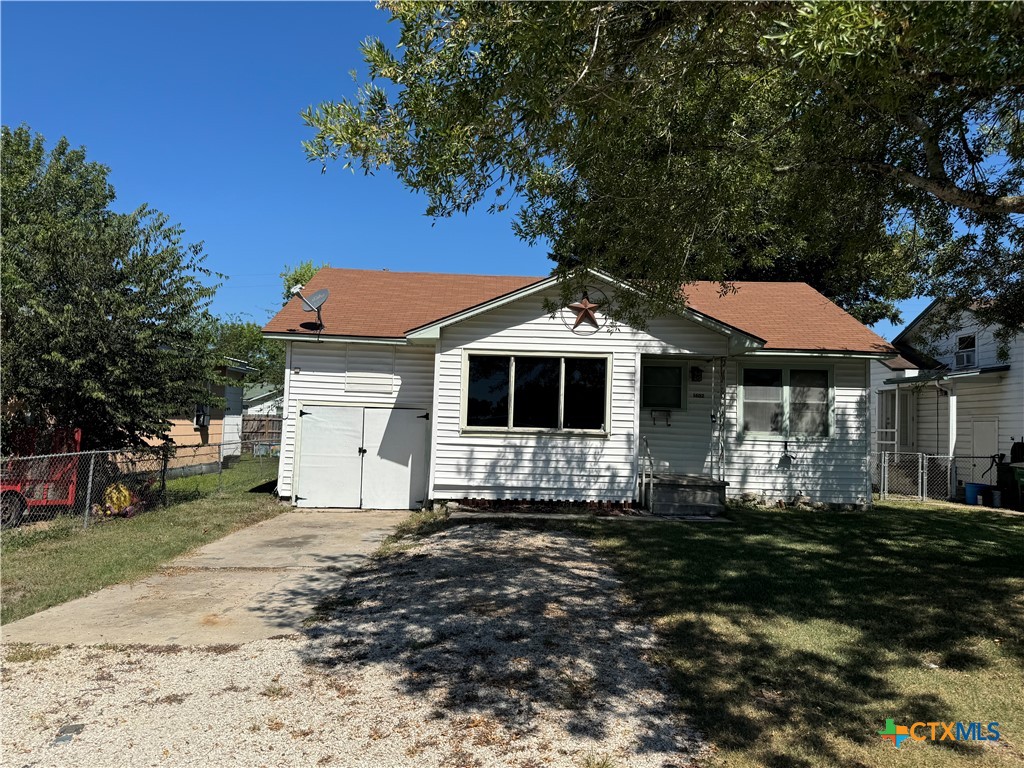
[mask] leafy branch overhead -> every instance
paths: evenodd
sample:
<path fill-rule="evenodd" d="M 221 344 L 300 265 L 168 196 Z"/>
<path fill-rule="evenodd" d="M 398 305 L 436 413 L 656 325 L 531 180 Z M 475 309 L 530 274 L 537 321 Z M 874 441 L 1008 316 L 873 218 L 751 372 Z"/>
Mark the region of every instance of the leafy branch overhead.
<path fill-rule="evenodd" d="M 548 244 L 569 296 L 579 267 L 596 267 L 645 285 L 651 300 L 629 299 L 618 311 L 635 321 L 674 304 L 679 283 L 696 279 L 804 279 L 868 322 L 895 317 L 894 302 L 918 293 L 943 297 L 954 310 L 973 306 L 986 322 L 1002 322 L 1010 333 L 1024 324 L 1021 251 L 1024 171 L 1024 17 L 1018 3 L 383 3 L 401 27 L 400 47 L 392 51 L 377 39 L 363 44 L 371 78 L 354 96 L 309 108 L 302 117 L 316 133 L 304 146 L 311 159 L 357 165 L 367 172 L 389 167 L 409 188 L 427 193 L 429 215 L 446 216 L 483 205 L 493 212 L 516 207 L 515 231 L 527 242 Z"/>

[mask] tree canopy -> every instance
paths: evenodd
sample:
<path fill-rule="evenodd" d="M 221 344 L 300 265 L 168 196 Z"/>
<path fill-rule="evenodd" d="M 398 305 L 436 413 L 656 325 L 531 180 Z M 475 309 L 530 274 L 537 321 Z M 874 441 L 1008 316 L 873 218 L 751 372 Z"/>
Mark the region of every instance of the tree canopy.
<path fill-rule="evenodd" d="M 215 320 L 214 335 L 216 339 L 216 349 L 221 356 L 244 361 L 254 370 L 243 378 L 246 383 L 271 385 L 277 387 L 283 387 L 285 362 L 285 348 L 282 342 L 264 338 L 262 334 L 261 326 L 256 323 L 237 316 L 232 316 Z"/>
<path fill-rule="evenodd" d="M 207 307 L 213 293 L 200 244 L 184 244 L 182 228 L 169 224 L 168 216 L 143 206 L 128 214 L 113 212 L 114 190 L 108 181 L 109 168 L 87 160 L 84 148 L 73 149 L 63 137 L 47 153 L 43 137 L 23 126 L 14 130 L 2 127 L 0 191 L 2 263 L 2 294 L 3 424 L 5 445 L 13 428 L 27 423 L 83 428 L 83 447 L 112 448 L 141 445 L 166 433 L 169 419 L 193 413 L 196 404 L 212 400 L 209 386 L 217 362 Z"/>
<path fill-rule="evenodd" d="M 305 286 L 320 269 L 329 265 L 325 263 L 316 266 L 313 260 L 305 260 L 293 266 L 286 266 L 279 275 L 282 280 L 282 304 L 287 304 L 293 296 L 292 290 L 296 286 Z"/>
<path fill-rule="evenodd" d="M 992 3 L 619 3 L 423 3 L 383 2 L 402 30 L 396 51 L 373 38 L 362 45 L 371 78 L 351 97 L 310 107 L 302 116 L 316 134 L 304 144 L 309 157 L 325 163 L 336 158 L 370 172 L 389 167 L 410 188 L 427 194 L 429 215 L 446 216 L 482 205 L 493 212 L 517 207 L 516 231 L 527 243 L 547 243 L 568 298 L 582 267 L 598 268 L 644 286 L 643 298 L 626 295 L 616 311 L 633 322 L 676 304 L 679 284 L 698 279 L 804 279 L 866 322 L 897 318 L 895 301 L 922 293 L 943 298 L 951 311 L 973 306 L 986 322 L 1003 323 L 1009 334 L 1024 324 L 1021 252 L 1024 166 L 1024 21 L 1020 5 Z"/>

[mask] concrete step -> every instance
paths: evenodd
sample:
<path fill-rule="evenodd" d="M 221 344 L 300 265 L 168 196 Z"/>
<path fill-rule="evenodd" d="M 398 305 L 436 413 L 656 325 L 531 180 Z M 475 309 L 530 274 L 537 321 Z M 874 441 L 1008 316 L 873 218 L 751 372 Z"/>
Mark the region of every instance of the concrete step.
<path fill-rule="evenodd" d="M 655 484 L 652 491 L 652 500 L 655 504 L 664 503 L 687 504 L 721 504 L 721 491 L 715 488 Z"/>
<path fill-rule="evenodd" d="M 724 510 L 721 504 L 669 503 L 662 502 L 655 504 L 651 511 L 655 515 L 659 515 L 669 517 L 689 517 L 693 516 L 702 517 L 713 517 L 719 514 Z"/>

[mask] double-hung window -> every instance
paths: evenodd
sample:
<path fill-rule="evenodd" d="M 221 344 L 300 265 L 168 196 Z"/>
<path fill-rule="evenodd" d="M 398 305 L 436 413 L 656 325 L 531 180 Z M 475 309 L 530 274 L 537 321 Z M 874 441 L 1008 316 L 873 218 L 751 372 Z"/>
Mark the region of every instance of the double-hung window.
<path fill-rule="evenodd" d="M 833 394 L 830 370 L 825 368 L 783 367 L 746 367 L 741 369 L 741 391 L 740 396 L 742 432 L 746 434 L 776 435 L 783 437 L 829 437 L 832 432 L 831 417 Z"/>
<path fill-rule="evenodd" d="M 957 339 L 957 345 L 955 357 L 955 367 L 959 369 L 964 368 L 973 368 L 976 364 L 976 353 L 977 343 L 975 334 L 959 336 Z"/>
<path fill-rule="evenodd" d="M 475 354 L 469 354 L 466 361 L 465 410 L 464 423 L 466 428 L 484 430 L 556 430 L 607 433 L 610 361 L 608 357 Z"/>

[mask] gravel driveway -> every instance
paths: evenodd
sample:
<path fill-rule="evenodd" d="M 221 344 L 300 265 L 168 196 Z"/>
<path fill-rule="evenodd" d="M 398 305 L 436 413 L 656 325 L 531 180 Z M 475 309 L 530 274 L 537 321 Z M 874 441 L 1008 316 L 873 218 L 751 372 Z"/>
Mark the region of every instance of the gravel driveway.
<path fill-rule="evenodd" d="M 112 766 L 255 765 L 410 766 L 683 766 L 704 755 L 700 736 L 673 713 L 663 676 L 648 662 L 655 643 L 650 629 L 636 622 L 613 574 L 582 538 L 473 524 L 447 530 L 410 549 L 354 573 L 305 634 L 229 646 L 73 647 L 5 646 L 3 673 L 3 764 L 14 766 Z M 60 727 L 83 724 L 82 732 L 58 739 Z"/>

